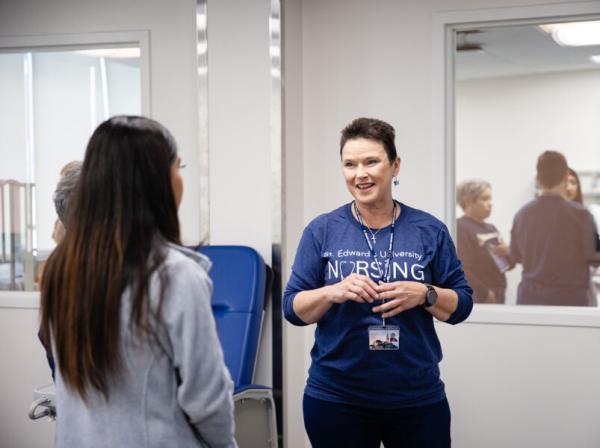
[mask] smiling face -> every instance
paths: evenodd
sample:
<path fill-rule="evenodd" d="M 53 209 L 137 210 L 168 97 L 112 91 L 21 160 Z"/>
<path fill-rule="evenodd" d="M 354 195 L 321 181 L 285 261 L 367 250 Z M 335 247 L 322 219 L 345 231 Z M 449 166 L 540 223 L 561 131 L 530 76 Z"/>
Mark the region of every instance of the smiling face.
<path fill-rule="evenodd" d="M 342 151 L 342 160 L 343 172 L 348 190 L 355 199 L 358 205 L 379 207 L 392 202 L 391 182 L 393 177 L 398 174 L 400 166 L 400 159 L 396 158 L 391 164 L 382 143 L 370 139 L 358 138 L 346 141 Z"/>

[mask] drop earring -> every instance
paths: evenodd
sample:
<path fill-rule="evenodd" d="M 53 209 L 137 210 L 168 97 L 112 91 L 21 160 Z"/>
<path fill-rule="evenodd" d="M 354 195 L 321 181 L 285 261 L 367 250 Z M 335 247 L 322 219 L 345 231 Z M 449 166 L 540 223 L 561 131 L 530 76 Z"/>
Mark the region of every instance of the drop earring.
<path fill-rule="evenodd" d="M 393 178 L 393 184 L 394 186 L 398 186 L 399 184 L 398 178 L 395 175 Z"/>

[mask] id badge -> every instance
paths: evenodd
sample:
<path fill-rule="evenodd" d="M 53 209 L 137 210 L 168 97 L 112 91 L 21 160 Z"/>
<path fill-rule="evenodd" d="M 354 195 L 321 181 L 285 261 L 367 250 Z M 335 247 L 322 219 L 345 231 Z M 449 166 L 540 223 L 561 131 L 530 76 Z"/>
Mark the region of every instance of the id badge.
<path fill-rule="evenodd" d="M 369 340 L 369 346 L 370 350 L 399 350 L 399 336 L 400 334 L 399 327 L 395 325 L 380 325 L 376 326 L 368 326 Z"/>

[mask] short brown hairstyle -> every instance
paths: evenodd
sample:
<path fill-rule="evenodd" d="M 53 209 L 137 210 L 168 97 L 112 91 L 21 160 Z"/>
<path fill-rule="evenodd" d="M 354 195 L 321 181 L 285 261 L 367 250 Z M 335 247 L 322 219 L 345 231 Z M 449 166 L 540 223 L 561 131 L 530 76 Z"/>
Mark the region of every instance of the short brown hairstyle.
<path fill-rule="evenodd" d="M 565 157 L 561 152 L 549 150 L 544 152 L 538 157 L 537 166 L 537 180 L 541 188 L 551 188 L 557 185 L 564 180 L 568 172 L 568 165 Z"/>
<path fill-rule="evenodd" d="M 381 143 L 385 150 L 390 163 L 391 164 L 397 159 L 397 152 L 395 144 L 395 130 L 391 125 L 379 119 L 367 118 L 362 117 L 355 119 L 341 131 L 340 148 L 340 156 L 341 158 L 344 146 L 348 140 L 362 138 L 372 140 Z"/>

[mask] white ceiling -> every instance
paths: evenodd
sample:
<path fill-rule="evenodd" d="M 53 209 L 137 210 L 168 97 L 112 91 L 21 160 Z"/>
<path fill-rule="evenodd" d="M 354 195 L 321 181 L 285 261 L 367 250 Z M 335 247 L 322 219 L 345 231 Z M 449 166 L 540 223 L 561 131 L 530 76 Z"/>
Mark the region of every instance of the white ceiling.
<path fill-rule="evenodd" d="M 552 39 L 551 35 L 544 32 L 535 25 L 501 27 L 482 29 L 481 33 L 468 34 L 464 43 L 471 44 L 479 44 L 483 51 L 458 51 L 456 57 L 456 80 L 464 80 L 510 76 L 527 75 L 578 70 L 600 70 L 600 65 L 590 61 L 589 57 L 593 55 L 600 55 L 600 46 L 570 47 L 562 47 Z"/>

